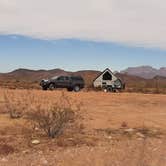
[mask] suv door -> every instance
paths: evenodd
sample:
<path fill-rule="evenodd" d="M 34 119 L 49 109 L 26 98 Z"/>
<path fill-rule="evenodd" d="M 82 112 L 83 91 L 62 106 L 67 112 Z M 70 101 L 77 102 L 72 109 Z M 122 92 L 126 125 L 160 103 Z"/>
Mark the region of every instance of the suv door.
<path fill-rule="evenodd" d="M 59 88 L 64 88 L 65 84 L 65 80 L 64 76 L 61 76 L 57 78 L 56 83 L 56 87 Z"/>
<path fill-rule="evenodd" d="M 71 87 L 71 78 L 67 76 L 65 76 L 64 79 L 65 80 L 64 83 L 64 87 L 67 88 Z"/>

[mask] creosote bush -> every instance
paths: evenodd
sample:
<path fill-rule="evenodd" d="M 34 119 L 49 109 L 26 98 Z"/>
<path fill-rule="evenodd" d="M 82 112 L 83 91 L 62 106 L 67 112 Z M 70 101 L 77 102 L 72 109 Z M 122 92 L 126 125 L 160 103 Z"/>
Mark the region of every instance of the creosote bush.
<path fill-rule="evenodd" d="M 21 91 L 18 93 L 14 93 L 14 91 L 7 91 L 4 93 L 5 111 L 9 114 L 11 118 L 20 118 L 22 117 L 32 124 L 34 127 L 35 125 L 34 129 L 37 128 L 43 130 L 49 137 L 53 138 L 61 134 L 67 126 L 72 126 L 69 124 L 75 124 L 76 120 L 80 114 L 78 114 L 81 108 L 82 104 L 75 101 L 70 98 L 62 91 L 61 95 L 57 100 L 57 102 L 54 102 L 45 96 L 42 96 L 34 95 L 34 93 L 30 91 L 27 91 L 23 93 Z"/>
<path fill-rule="evenodd" d="M 62 134 L 63 130 L 71 123 L 75 122 L 75 120 L 77 116 L 77 112 L 80 110 L 81 104 L 75 104 L 75 108 L 72 107 L 71 100 L 66 96 L 64 92 L 62 92 L 62 94 L 59 100 L 59 102 L 55 103 L 46 109 L 47 108 L 42 108 L 39 104 L 36 108 L 36 109 L 28 113 L 28 117 L 30 118 L 37 128 L 42 129 L 49 137 L 54 138 L 59 135 Z"/>
<path fill-rule="evenodd" d="M 74 112 L 72 110 L 68 109 L 61 109 L 57 106 L 56 108 L 56 106 L 52 108 L 47 110 L 43 109 L 40 108 L 40 107 L 34 112 L 29 113 L 29 116 L 31 120 L 35 123 L 35 127 L 36 126 L 44 131 L 49 137 L 53 138 L 58 135 L 63 131 L 63 129 L 67 124 L 68 123 L 73 120 L 74 116 Z"/>
<path fill-rule="evenodd" d="M 26 93 L 25 95 L 17 96 L 16 98 L 16 95 L 14 93 L 6 91 L 4 94 L 4 98 L 5 108 L 6 112 L 9 113 L 11 118 L 21 118 L 28 108 L 27 97 Z"/>

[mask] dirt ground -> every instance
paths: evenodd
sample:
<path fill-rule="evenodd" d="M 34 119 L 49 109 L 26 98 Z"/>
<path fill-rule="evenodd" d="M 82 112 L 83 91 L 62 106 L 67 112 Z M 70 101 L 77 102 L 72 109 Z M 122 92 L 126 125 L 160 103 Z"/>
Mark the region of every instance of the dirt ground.
<path fill-rule="evenodd" d="M 29 91 L 23 90 L 5 90 L 1 89 L 0 92 L 0 166 L 35 166 L 39 165 L 58 166 L 135 166 L 166 166 L 166 95 L 155 94 L 119 93 L 89 92 L 82 92 L 78 93 L 70 92 L 65 92 L 66 95 L 73 99 L 73 101 L 80 102 L 82 103 L 81 114 L 81 124 L 79 129 L 53 139 L 49 138 L 44 134 L 36 134 L 31 125 L 25 118 L 16 119 L 11 119 L 5 108 L 4 92 L 9 94 L 12 93 L 11 98 L 15 99 L 17 97 L 21 96 L 23 104 L 26 99 L 26 96 L 30 94 L 34 96 L 39 100 L 35 102 L 40 102 L 47 107 L 51 102 L 55 102 L 61 96 L 61 91 L 46 92 L 38 90 L 33 90 Z M 32 140 L 36 139 L 40 141 L 40 143 L 36 145 L 32 144 Z"/>

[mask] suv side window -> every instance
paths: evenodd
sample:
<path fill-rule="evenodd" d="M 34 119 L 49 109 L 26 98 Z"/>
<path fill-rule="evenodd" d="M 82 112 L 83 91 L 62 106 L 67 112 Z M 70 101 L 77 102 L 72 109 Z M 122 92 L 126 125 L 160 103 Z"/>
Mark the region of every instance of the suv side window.
<path fill-rule="evenodd" d="M 69 81 L 69 77 L 66 76 L 64 77 L 66 81 Z"/>
<path fill-rule="evenodd" d="M 83 80 L 79 77 L 72 77 L 72 80 L 77 81 L 81 81 Z"/>
<path fill-rule="evenodd" d="M 64 81 L 64 76 L 61 76 L 56 80 L 60 81 Z"/>

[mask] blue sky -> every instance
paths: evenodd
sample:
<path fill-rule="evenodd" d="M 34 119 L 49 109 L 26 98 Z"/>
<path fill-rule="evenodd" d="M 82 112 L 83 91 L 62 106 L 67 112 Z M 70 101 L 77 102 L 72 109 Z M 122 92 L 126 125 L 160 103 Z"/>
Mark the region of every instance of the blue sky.
<path fill-rule="evenodd" d="M 123 44 L 119 44 L 114 42 L 98 42 L 83 40 L 73 39 L 49 40 L 37 39 L 29 37 L 17 35 L 0 35 L 0 72 L 6 72 L 11 71 L 18 68 L 41 69 L 49 69 L 60 68 L 73 71 L 88 69 L 102 70 L 108 67 L 114 70 L 122 70 L 128 67 L 135 66 L 145 65 L 149 65 L 158 68 L 166 65 L 166 50 L 155 48 L 148 48 L 129 46 Z"/>
<path fill-rule="evenodd" d="M 166 9 L 165 11 L 166 1 L 162 0 L 69 0 L 46 0 L 0 0 L 0 72 L 7 72 L 18 68 L 41 69 L 48 69 L 61 68 L 74 71 L 88 69 L 102 70 L 108 67 L 114 70 L 122 70 L 128 67 L 144 65 L 149 65 L 158 68 L 166 66 Z"/>

